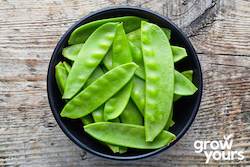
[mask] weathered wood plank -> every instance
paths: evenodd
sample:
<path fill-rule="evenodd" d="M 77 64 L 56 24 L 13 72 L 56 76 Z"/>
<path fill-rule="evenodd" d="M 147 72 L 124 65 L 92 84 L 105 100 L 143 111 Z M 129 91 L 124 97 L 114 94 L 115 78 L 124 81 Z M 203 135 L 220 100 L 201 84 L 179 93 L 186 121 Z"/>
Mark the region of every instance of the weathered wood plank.
<path fill-rule="evenodd" d="M 0 0 L 0 111 L 0 166 L 106 166 L 203 166 L 205 159 L 204 155 L 194 153 L 193 142 L 197 139 L 222 139 L 225 134 L 234 133 L 234 149 L 244 149 L 246 158 L 242 161 L 212 161 L 208 164 L 212 166 L 225 165 L 237 165 L 246 166 L 250 164 L 250 62 L 250 32 L 249 28 L 250 22 L 250 2 L 246 0 L 173 0 L 169 1 L 165 0 L 100 0 L 96 1 L 92 0 L 85 1 L 75 0 L 47 0 L 43 1 L 27 0 Z M 124 162 L 111 161 L 96 157 L 80 149 L 67 138 L 56 124 L 48 105 L 46 91 L 46 76 L 48 63 L 54 47 L 61 36 L 76 20 L 90 12 L 101 8 L 119 4 L 145 7 L 169 17 L 185 31 L 190 38 L 196 49 L 201 62 L 204 76 L 204 93 L 200 110 L 190 130 L 174 147 L 158 156 L 140 161 Z"/>

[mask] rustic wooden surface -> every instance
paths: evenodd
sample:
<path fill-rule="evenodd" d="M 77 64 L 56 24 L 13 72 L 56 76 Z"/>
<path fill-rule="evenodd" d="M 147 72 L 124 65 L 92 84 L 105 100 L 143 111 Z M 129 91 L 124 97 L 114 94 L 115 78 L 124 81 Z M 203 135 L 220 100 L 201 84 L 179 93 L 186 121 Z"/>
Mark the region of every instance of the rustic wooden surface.
<path fill-rule="evenodd" d="M 208 165 L 214 166 L 223 165 L 234 165 L 245 166 L 250 165 L 250 0 L 244 0 L 111 0 L 45 0 L 41 1 L 31 0 L 0 0 L 0 135 L 0 166 L 84 166 L 88 167 L 97 166 L 187 166 L 203 166 L 205 159 L 204 154 L 194 154 L 193 143 L 195 139 L 222 139 L 224 134 L 234 133 L 234 143 L 233 148 L 244 150 L 246 159 L 242 161 L 211 161 Z M 92 155 L 80 149 L 67 138 L 56 124 L 48 104 L 46 89 L 46 76 L 48 64 L 54 47 L 61 36 L 75 21 L 92 11 L 108 6 L 125 5 L 139 6 L 151 9 L 169 17 L 185 31 L 196 48 L 201 63 L 204 76 L 204 94 L 199 112 L 190 130 L 174 147 L 158 156 L 139 161 L 120 162 L 105 160 Z"/>

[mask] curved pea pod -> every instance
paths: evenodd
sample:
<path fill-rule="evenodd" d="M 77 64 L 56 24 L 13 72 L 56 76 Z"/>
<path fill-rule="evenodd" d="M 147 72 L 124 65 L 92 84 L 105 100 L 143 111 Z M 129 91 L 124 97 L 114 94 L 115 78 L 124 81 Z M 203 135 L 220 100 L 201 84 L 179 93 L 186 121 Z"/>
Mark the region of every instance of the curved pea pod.
<path fill-rule="evenodd" d="M 127 37 L 123 28 L 123 24 L 122 23 L 118 25 L 117 28 L 113 43 L 112 48 L 112 67 L 116 67 L 117 66 L 125 63 L 132 62 L 132 58 L 129 43 Z"/>
<path fill-rule="evenodd" d="M 94 121 L 92 117 L 90 116 L 92 115 L 88 115 L 86 116 L 81 118 L 81 120 L 83 124 L 83 125 L 87 125 L 93 123 Z"/>
<path fill-rule="evenodd" d="M 142 19 L 138 17 L 132 16 L 127 16 L 123 17 L 120 17 L 105 19 L 94 21 L 91 22 L 83 25 L 79 27 L 71 33 L 70 37 L 68 41 L 69 45 L 75 44 L 84 43 L 88 38 L 96 29 L 104 24 L 111 22 L 123 22 L 126 33 L 130 32 L 139 28 L 140 27 L 140 23 Z"/>
<path fill-rule="evenodd" d="M 62 54 L 64 57 L 72 61 L 75 61 L 76 58 L 83 45 L 82 42 L 81 44 L 77 44 L 69 46 L 63 49 Z"/>
<path fill-rule="evenodd" d="M 157 149 L 167 145 L 177 138 L 176 137 L 175 135 L 167 131 L 161 131 L 158 136 L 157 136 L 153 142 L 146 142 L 145 139 L 145 130 L 144 126 L 128 124 L 118 123 L 105 122 L 101 122 L 99 123 L 95 123 L 84 126 L 84 129 L 86 133 L 87 133 L 94 138 L 101 141 L 116 145 L 118 145 L 131 148 L 144 149 Z"/>
<path fill-rule="evenodd" d="M 134 74 L 135 71 L 138 66 L 134 63 L 126 63 L 128 64 L 121 65 L 111 70 L 96 80 L 91 84 L 72 99 L 65 105 L 60 115 L 63 117 L 74 119 L 80 118 L 87 115 L 95 110 L 116 93 L 127 83 L 128 83 Z"/>
<path fill-rule="evenodd" d="M 113 65 L 112 64 L 112 49 L 113 48 L 109 49 L 108 53 L 106 54 L 103 60 L 103 63 L 105 67 L 109 70 L 111 70 Z"/>
<path fill-rule="evenodd" d="M 172 51 L 174 59 L 174 62 L 177 62 L 188 56 L 185 48 L 177 46 L 171 46 Z"/>
<path fill-rule="evenodd" d="M 129 42 L 130 47 L 132 56 L 134 62 L 139 66 L 135 73 L 137 76 L 143 79 L 145 79 L 145 75 L 144 68 L 143 59 L 141 49 L 137 47 L 131 42 Z"/>
<path fill-rule="evenodd" d="M 65 82 L 67 78 L 68 74 L 68 73 L 65 67 L 62 62 L 59 62 L 55 67 L 55 76 L 57 85 L 59 90 L 61 94 L 63 94 L 65 86 Z"/>
<path fill-rule="evenodd" d="M 104 75 L 104 73 L 102 69 L 98 66 L 90 76 L 86 82 L 85 87 L 89 86 L 91 84 L 97 79 L 103 75 Z"/>
<path fill-rule="evenodd" d="M 144 115 L 144 111 L 145 99 L 145 81 L 141 79 L 138 77 L 134 76 L 133 83 L 133 87 L 131 93 L 131 97 L 134 103 L 135 103 L 142 115 Z"/>
<path fill-rule="evenodd" d="M 175 79 L 174 92 L 176 95 L 180 95 L 185 96 L 192 95 L 197 91 L 197 87 L 187 78 L 184 75 L 177 71 L 175 71 Z"/>
<path fill-rule="evenodd" d="M 128 103 L 130 96 L 132 88 L 132 83 L 130 80 L 124 87 L 105 103 L 104 112 L 104 120 L 108 121 L 116 118 L 122 113 Z"/>
<path fill-rule="evenodd" d="M 63 64 L 68 74 L 70 72 L 71 68 L 71 66 L 65 61 L 64 60 Z M 66 83 L 66 80 L 65 81 Z"/>
<path fill-rule="evenodd" d="M 186 70 L 188 71 L 183 71 L 182 74 L 188 79 L 192 82 L 193 74 L 193 70 Z M 174 102 L 178 100 L 183 96 L 179 95 L 176 95 L 175 93 L 174 98 Z"/>
<path fill-rule="evenodd" d="M 141 27 L 141 40 L 145 70 L 146 77 L 145 90 L 145 104 L 144 115 L 145 129 L 146 141 L 153 141 L 156 137 L 164 128 L 166 124 L 170 114 L 172 106 L 173 101 L 174 87 L 174 64 L 172 52 L 171 47 L 169 41 L 167 37 L 161 29 L 157 25 L 143 21 L 142 20 Z"/>
<path fill-rule="evenodd" d="M 126 107 L 120 116 L 120 119 L 122 123 L 131 124 L 139 125 L 143 125 L 143 118 L 135 104 L 130 100 L 127 105 Z"/>
<path fill-rule="evenodd" d="M 141 30 L 140 28 L 127 34 L 129 41 L 131 41 L 136 47 L 141 48 Z M 166 28 L 161 28 L 168 38 L 169 40 L 171 36 L 171 30 L 170 30 Z"/>
<path fill-rule="evenodd" d="M 131 81 L 128 83 L 118 92 L 111 98 L 106 102 L 104 109 L 104 117 L 105 121 L 117 118 L 123 111 L 125 108 L 129 100 L 132 88 L 132 83 Z M 125 63 L 132 62 L 132 58 L 128 41 L 127 37 L 123 28 L 123 24 L 119 24 L 117 28 L 117 31 L 113 42 L 112 59 L 112 67 L 116 67 L 117 66 Z"/>
<path fill-rule="evenodd" d="M 115 35 L 117 24 L 118 23 L 106 23 L 98 28 L 88 39 L 84 44 L 81 49 L 74 62 L 67 79 L 65 88 L 63 96 L 64 99 L 69 99 L 73 97 L 76 93 L 78 93 L 85 83 L 91 74 L 102 60 L 112 43 Z"/>

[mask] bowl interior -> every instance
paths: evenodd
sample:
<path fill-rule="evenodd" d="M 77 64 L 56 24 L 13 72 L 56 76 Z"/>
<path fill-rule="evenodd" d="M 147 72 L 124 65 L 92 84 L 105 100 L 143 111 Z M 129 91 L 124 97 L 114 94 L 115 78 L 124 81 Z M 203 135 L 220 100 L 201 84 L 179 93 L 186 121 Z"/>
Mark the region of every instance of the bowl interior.
<path fill-rule="evenodd" d="M 100 156 L 113 159 L 137 159 L 149 156 L 157 153 L 168 148 L 181 138 L 190 126 L 198 110 L 201 98 L 202 88 L 202 76 L 198 59 L 192 46 L 188 39 L 185 36 L 178 28 L 167 19 L 150 11 L 144 9 L 128 7 L 121 7 L 119 8 L 112 8 L 95 12 L 83 18 L 69 29 L 63 36 L 57 45 L 52 56 L 49 67 L 48 74 L 48 96 L 51 108 L 55 118 L 59 125 L 67 136 L 80 147 Z M 188 53 L 188 57 L 175 64 L 175 68 L 179 71 L 190 70 L 191 68 L 194 72 L 193 79 L 193 83 L 200 89 L 192 96 L 183 97 L 174 104 L 174 111 L 173 118 L 176 124 L 169 130 L 177 136 L 177 140 L 166 147 L 156 150 L 138 150 L 130 149 L 126 154 L 113 154 L 108 148 L 86 134 L 83 129 L 81 121 L 61 118 L 59 114 L 65 103 L 63 102 L 54 77 L 55 71 L 55 65 L 60 61 L 65 60 L 61 53 L 63 48 L 67 46 L 68 39 L 72 31 L 81 25 L 91 21 L 106 18 L 118 17 L 119 16 L 138 16 L 147 19 L 151 22 L 163 27 L 169 28 L 172 32 L 170 44 L 185 47 Z"/>

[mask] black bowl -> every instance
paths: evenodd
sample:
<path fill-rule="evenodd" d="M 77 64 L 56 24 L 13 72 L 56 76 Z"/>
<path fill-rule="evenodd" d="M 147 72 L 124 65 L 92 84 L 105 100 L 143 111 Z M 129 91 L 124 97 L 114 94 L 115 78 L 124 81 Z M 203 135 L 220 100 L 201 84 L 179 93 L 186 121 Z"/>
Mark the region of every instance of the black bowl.
<path fill-rule="evenodd" d="M 166 150 L 175 144 L 188 130 L 196 116 L 200 104 L 202 93 L 202 74 L 199 61 L 195 51 L 191 43 L 183 32 L 173 23 L 169 19 L 149 10 L 135 7 L 129 7 L 116 7 L 103 9 L 89 14 L 81 19 L 71 27 L 69 29 L 62 37 L 55 48 L 48 68 L 47 85 L 48 98 L 54 117 L 62 130 L 72 141 L 80 147 L 96 155 L 110 159 L 117 160 L 130 160 L 139 159 L 151 156 Z M 67 42 L 72 31 L 83 24 L 100 19 L 122 16 L 130 16 L 137 16 L 148 19 L 151 22 L 163 27 L 169 28 L 172 32 L 171 44 L 181 46 L 186 48 L 188 55 L 189 56 L 176 64 L 175 63 L 176 68 L 180 71 L 192 69 L 194 71 L 193 82 L 198 87 L 198 91 L 193 96 L 183 97 L 174 104 L 174 113 L 173 118 L 176 124 L 169 130 L 177 136 L 177 139 L 169 145 L 156 150 L 140 150 L 130 149 L 126 154 L 113 154 L 110 150 L 88 135 L 84 132 L 81 121 L 62 118 L 60 116 L 60 112 L 64 105 L 55 80 L 55 65 L 60 61 L 64 59 L 61 53 L 63 48 L 67 46 Z"/>

